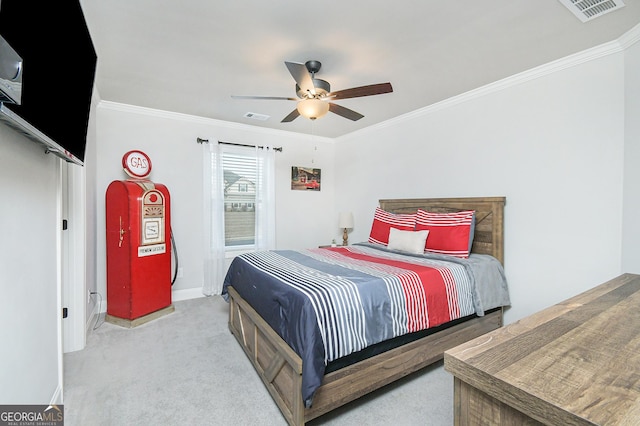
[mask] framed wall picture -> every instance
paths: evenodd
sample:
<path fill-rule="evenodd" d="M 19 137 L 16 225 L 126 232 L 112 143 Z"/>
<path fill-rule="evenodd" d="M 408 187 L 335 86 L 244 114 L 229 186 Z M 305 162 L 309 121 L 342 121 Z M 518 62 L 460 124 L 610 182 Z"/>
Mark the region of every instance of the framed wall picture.
<path fill-rule="evenodd" d="M 291 190 L 304 190 L 321 191 L 321 169 L 317 168 L 304 167 L 296 166 L 292 166 L 291 177 Z"/>

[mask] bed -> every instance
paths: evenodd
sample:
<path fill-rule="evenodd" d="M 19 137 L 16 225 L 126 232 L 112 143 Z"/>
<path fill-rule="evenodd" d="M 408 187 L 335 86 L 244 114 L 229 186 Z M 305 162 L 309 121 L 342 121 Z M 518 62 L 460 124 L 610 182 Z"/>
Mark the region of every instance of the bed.
<path fill-rule="evenodd" d="M 377 210 L 394 217 L 412 217 L 424 211 L 445 215 L 473 211 L 470 239 L 470 255 L 453 256 L 440 253 L 412 254 L 397 250 L 390 240 L 383 244 L 372 238 L 377 221 L 375 217 L 369 241 L 346 247 L 292 251 L 280 250 L 247 254 L 234 259 L 225 278 L 222 295 L 230 302 L 229 328 L 245 352 L 288 423 L 300 425 L 443 358 L 444 351 L 502 326 L 502 310 L 509 302 L 503 270 L 503 223 L 504 197 L 401 199 L 380 200 Z M 409 303 L 407 286 L 415 285 L 431 295 L 427 282 L 438 276 L 436 287 L 445 300 L 446 308 L 440 308 L 433 296 L 421 306 L 418 297 Z M 377 316 L 379 311 L 392 312 L 393 324 L 383 323 Z M 393 302 L 395 291 L 403 294 L 399 302 Z M 382 294 L 383 299 L 378 303 L 370 293 Z M 314 292 L 316 287 L 322 288 L 320 296 Z"/>

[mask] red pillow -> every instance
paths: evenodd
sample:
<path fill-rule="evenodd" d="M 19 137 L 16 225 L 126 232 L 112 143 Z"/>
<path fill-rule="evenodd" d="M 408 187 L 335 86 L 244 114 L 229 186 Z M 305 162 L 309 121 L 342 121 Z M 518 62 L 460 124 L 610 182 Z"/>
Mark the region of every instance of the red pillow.
<path fill-rule="evenodd" d="M 429 230 L 429 236 L 426 242 L 425 251 L 434 253 L 445 254 L 463 258 L 467 258 L 471 250 L 475 224 L 475 211 L 464 211 L 449 213 L 436 213 L 423 210 L 419 210 L 416 214 L 416 230 Z"/>
<path fill-rule="evenodd" d="M 372 226 L 368 242 L 373 243 L 387 245 L 389 240 L 390 227 L 391 228 L 408 231 L 413 231 L 415 228 L 416 218 L 416 214 L 398 214 L 390 213 L 378 207 L 376 207 Z"/>

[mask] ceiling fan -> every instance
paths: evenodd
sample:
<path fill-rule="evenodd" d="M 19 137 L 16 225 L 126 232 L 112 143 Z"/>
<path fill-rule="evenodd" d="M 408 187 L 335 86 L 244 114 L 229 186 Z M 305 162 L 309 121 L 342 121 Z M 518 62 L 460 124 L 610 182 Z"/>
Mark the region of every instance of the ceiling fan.
<path fill-rule="evenodd" d="M 298 102 L 297 107 L 280 122 L 290 122 L 301 115 L 312 120 L 322 117 L 329 111 L 355 122 L 365 116 L 350 109 L 331 102 L 337 100 L 375 95 L 393 92 L 390 82 L 357 87 L 331 92 L 330 85 L 327 81 L 316 78 L 315 74 L 321 69 L 321 62 L 314 60 L 310 60 L 305 63 L 284 62 L 296 83 L 295 89 L 298 98 L 290 97 L 262 96 L 245 96 L 231 95 L 235 99 L 289 100 Z"/>

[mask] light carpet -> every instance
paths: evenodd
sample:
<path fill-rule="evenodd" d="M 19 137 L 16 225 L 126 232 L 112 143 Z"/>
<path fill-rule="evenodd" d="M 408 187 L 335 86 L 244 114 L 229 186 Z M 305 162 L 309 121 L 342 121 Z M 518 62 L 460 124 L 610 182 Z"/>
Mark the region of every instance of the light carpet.
<path fill-rule="evenodd" d="M 175 312 L 129 330 L 106 322 L 90 332 L 85 349 L 64 355 L 64 395 L 65 425 L 71 425 L 286 425 L 286 422 L 244 353 L 227 327 L 228 305 L 219 295 L 175 302 Z M 308 423 L 308 425 L 453 425 L 453 378 L 439 362 Z"/>

